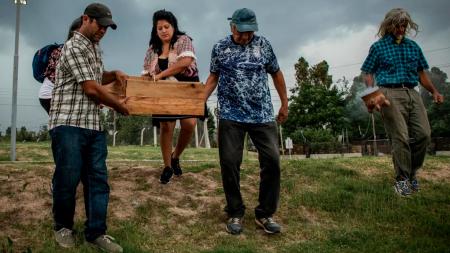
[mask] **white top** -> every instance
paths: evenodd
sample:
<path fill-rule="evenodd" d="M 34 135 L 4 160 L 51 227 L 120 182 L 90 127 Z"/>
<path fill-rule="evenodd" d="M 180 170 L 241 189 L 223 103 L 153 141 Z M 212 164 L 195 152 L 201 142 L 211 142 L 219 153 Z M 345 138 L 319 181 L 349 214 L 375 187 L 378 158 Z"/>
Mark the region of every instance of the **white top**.
<path fill-rule="evenodd" d="M 44 99 L 51 99 L 52 97 L 52 91 L 54 87 L 54 84 L 47 78 L 45 78 L 43 82 L 39 91 L 39 98 Z"/>

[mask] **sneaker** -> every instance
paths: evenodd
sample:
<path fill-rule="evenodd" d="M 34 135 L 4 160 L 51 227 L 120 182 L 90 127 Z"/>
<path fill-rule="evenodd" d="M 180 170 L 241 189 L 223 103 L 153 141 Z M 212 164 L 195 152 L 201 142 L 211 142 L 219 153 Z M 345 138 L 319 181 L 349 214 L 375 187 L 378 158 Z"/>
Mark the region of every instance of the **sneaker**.
<path fill-rule="evenodd" d="M 265 232 L 269 234 L 280 233 L 281 231 L 281 226 L 277 223 L 274 221 L 272 217 L 267 217 L 269 218 L 256 218 L 255 221 L 258 226 L 262 228 Z"/>
<path fill-rule="evenodd" d="M 59 245 L 60 246 L 64 248 L 71 248 L 75 246 L 75 237 L 72 230 L 65 228 L 63 228 L 58 231 L 54 231 L 55 239 L 56 241 Z"/>
<path fill-rule="evenodd" d="M 394 189 L 396 193 L 403 197 L 406 196 L 411 195 L 411 190 L 408 184 L 408 180 L 399 180 L 401 181 L 396 181 L 394 185 Z"/>
<path fill-rule="evenodd" d="M 179 159 L 180 158 L 175 158 L 171 157 L 171 166 L 175 175 L 177 176 L 181 176 L 182 174 L 182 170 L 180 166 Z"/>
<path fill-rule="evenodd" d="M 231 234 L 233 235 L 237 235 L 241 233 L 243 231 L 242 224 L 242 218 L 236 217 L 231 217 L 233 218 L 229 218 L 226 225 L 226 231 Z"/>
<path fill-rule="evenodd" d="M 94 247 L 101 250 L 105 252 L 118 253 L 124 252 L 121 246 L 115 242 L 115 240 L 112 236 L 106 235 L 101 235 L 93 241 L 92 242 L 86 241 L 86 243 L 90 246 Z"/>
<path fill-rule="evenodd" d="M 410 181 L 410 188 L 413 193 L 416 192 L 418 192 L 420 190 L 420 186 L 418 180 L 416 179 L 414 179 Z"/>
<path fill-rule="evenodd" d="M 162 173 L 160 177 L 160 183 L 165 184 L 166 184 L 170 181 L 170 177 L 171 178 L 173 174 L 173 170 L 172 168 L 167 166 L 167 167 L 164 168 Z"/>

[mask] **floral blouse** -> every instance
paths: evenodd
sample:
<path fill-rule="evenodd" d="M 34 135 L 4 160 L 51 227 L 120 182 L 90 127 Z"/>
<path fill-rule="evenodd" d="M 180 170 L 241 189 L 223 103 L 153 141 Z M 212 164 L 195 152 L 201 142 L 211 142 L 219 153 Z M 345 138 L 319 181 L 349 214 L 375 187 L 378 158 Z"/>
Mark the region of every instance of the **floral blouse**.
<path fill-rule="evenodd" d="M 177 40 L 169 52 L 168 59 L 168 68 L 179 60 L 178 59 L 184 57 L 192 57 L 194 60 L 191 65 L 184 70 L 180 73 L 182 76 L 189 77 L 194 77 L 198 76 L 198 70 L 196 62 L 196 58 L 194 48 L 191 39 L 186 35 L 180 35 Z M 155 75 L 161 72 L 161 70 L 158 65 L 158 55 L 154 51 L 152 47 L 150 46 L 147 51 L 145 56 L 142 74 L 146 74 Z"/>
<path fill-rule="evenodd" d="M 62 46 L 59 47 L 53 50 L 50 56 L 48 64 L 46 69 L 44 73 L 44 76 L 48 78 L 54 85 L 55 81 L 55 78 L 56 66 L 59 60 L 59 59 L 61 52 Z"/>

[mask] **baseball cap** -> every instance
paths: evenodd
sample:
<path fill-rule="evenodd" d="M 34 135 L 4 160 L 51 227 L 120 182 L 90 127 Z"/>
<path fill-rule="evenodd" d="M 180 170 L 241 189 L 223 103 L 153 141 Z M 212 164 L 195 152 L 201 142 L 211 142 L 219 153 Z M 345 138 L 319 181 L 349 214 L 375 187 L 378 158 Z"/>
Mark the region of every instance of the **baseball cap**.
<path fill-rule="evenodd" d="M 118 27 L 112 19 L 112 15 L 110 9 L 106 6 L 100 3 L 93 3 L 89 5 L 85 8 L 84 14 L 86 15 L 97 20 L 97 23 L 101 25 L 106 27 L 110 26 L 114 30 Z"/>
<path fill-rule="evenodd" d="M 258 30 L 258 26 L 255 13 L 251 9 L 245 8 L 241 8 L 243 9 L 239 9 L 234 12 L 231 18 L 228 18 L 236 27 L 239 32 L 259 31 Z"/>

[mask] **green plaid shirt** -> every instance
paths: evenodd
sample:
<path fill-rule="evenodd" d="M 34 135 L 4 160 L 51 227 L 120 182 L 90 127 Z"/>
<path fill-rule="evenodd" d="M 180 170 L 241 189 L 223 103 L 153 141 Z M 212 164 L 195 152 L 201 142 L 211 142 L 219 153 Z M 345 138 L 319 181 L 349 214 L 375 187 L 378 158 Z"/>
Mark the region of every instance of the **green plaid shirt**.
<path fill-rule="evenodd" d="M 380 39 L 371 46 L 369 53 L 361 68 L 362 71 L 367 73 L 374 74 L 378 86 L 382 86 L 385 84 L 398 84 L 407 83 L 416 84 L 419 80 L 418 72 L 429 68 L 429 67 L 420 47 L 413 41 L 405 37 L 398 45 L 395 41 L 395 37 L 391 35 L 387 35 Z"/>

